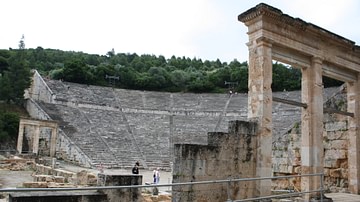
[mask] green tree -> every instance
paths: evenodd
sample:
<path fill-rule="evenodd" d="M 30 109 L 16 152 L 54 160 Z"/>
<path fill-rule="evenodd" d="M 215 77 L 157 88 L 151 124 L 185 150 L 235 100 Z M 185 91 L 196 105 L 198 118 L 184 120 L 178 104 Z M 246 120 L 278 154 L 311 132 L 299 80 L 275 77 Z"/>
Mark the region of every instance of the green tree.
<path fill-rule="evenodd" d="M 85 84 L 89 84 L 92 81 L 93 77 L 91 73 L 86 69 L 86 65 L 83 60 L 79 59 L 75 59 L 66 63 L 63 71 L 63 78 L 65 81 L 79 83 Z"/>
<path fill-rule="evenodd" d="M 0 142 L 2 142 L 6 141 L 10 139 L 15 140 L 18 134 L 19 121 L 19 117 L 16 113 L 10 112 L 1 112 L 0 115 Z"/>
<path fill-rule="evenodd" d="M 187 73 L 182 70 L 175 70 L 171 72 L 170 75 L 171 82 L 177 87 L 182 87 L 184 88 L 189 80 L 189 75 Z"/>
<path fill-rule="evenodd" d="M 274 63 L 273 66 L 273 77 L 272 90 L 275 91 L 280 91 L 287 90 L 287 91 L 300 89 L 301 83 L 301 74 L 300 70 L 286 66 L 280 63 Z"/>
<path fill-rule="evenodd" d="M 210 82 L 209 81 L 206 77 L 201 77 L 203 78 L 198 78 L 192 81 L 191 82 L 188 86 L 188 90 L 192 92 L 199 93 L 206 92 L 210 92 L 214 90 L 214 85 Z"/>
<path fill-rule="evenodd" d="M 122 66 L 120 66 L 118 70 L 118 74 L 120 78 L 119 78 L 121 85 L 122 86 L 126 88 L 135 88 L 136 84 L 137 73 L 134 68 L 130 67 Z"/>
<path fill-rule="evenodd" d="M 8 70 L 8 66 L 9 66 L 7 59 L 1 56 L 0 57 L 0 74 L 3 74 L 4 71 Z"/>
<path fill-rule="evenodd" d="M 2 84 L 0 88 L 0 99 L 8 102 L 8 103 L 12 102 L 19 105 L 23 104 L 24 100 L 24 93 L 25 89 L 29 88 L 31 83 L 31 75 L 29 67 L 26 58 L 24 37 L 23 35 L 19 43 L 19 48 L 14 55 L 9 58 L 9 69 L 6 71 L 4 71 L 4 75 L 0 78 L 0 83 Z"/>
<path fill-rule="evenodd" d="M 162 90 L 168 87 L 169 87 L 170 81 L 169 83 L 170 78 L 168 73 L 164 68 L 160 67 L 152 67 L 148 70 L 148 74 L 151 78 L 151 84 L 152 90 Z"/>

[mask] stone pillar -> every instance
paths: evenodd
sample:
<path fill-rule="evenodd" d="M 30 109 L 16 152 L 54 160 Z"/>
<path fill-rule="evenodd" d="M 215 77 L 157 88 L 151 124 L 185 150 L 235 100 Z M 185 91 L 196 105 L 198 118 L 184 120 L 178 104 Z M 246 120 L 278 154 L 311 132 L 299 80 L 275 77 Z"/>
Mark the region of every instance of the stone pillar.
<path fill-rule="evenodd" d="M 324 150 L 323 147 L 323 95 L 322 72 L 322 60 L 315 56 L 311 61 L 311 67 L 309 68 L 302 69 L 302 102 L 307 104 L 307 108 L 302 108 L 302 120 L 301 124 L 302 138 L 301 159 L 302 167 L 302 174 L 323 173 Z M 301 187 L 302 191 L 312 191 L 320 188 L 320 177 L 303 177 L 301 180 Z M 304 201 L 308 201 L 314 194 L 307 194 Z"/>
<path fill-rule="evenodd" d="M 33 142 L 32 140 L 33 144 L 33 149 L 32 153 L 34 154 L 38 154 L 39 146 L 40 129 L 40 127 L 41 126 L 37 125 L 33 127 L 35 127 L 35 130 L 33 136 L 32 134 Z"/>
<path fill-rule="evenodd" d="M 24 126 L 20 121 L 19 128 L 18 138 L 17 145 L 17 151 L 20 155 L 22 152 L 23 141 L 24 131 Z"/>
<path fill-rule="evenodd" d="M 359 194 L 360 186 L 360 136 L 359 138 L 360 133 L 359 129 L 360 123 L 360 105 L 359 107 L 360 101 L 360 80 L 358 74 L 357 81 L 353 82 L 347 82 L 347 100 L 348 112 L 354 113 L 354 117 L 348 117 L 349 124 L 348 133 L 349 140 L 348 151 L 348 162 L 349 174 L 348 178 L 349 182 L 349 189 L 352 194 Z"/>
<path fill-rule="evenodd" d="M 248 96 L 248 118 L 253 121 L 257 121 L 259 125 L 259 130 L 257 134 L 256 167 L 256 177 L 272 177 L 272 159 L 271 157 L 272 151 L 272 91 L 271 87 L 272 81 L 272 57 L 271 44 L 265 41 L 257 40 L 253 40 L 248 43 L 249 49 L 249 76 L 248 85 L 249 89 Z M 266 196 L 271 194 L 271 180 L 261 180 L 257 182 L 255 196 Z"/>
<path fill-rule="evenodd" d="M 53 127 L 55 128 L 52 128 L 51 134 L 50 145 L 50 157 L 54 157 L 55 156 L 56 146 L 56 140 L 58 131 L 57 127 Z"/>

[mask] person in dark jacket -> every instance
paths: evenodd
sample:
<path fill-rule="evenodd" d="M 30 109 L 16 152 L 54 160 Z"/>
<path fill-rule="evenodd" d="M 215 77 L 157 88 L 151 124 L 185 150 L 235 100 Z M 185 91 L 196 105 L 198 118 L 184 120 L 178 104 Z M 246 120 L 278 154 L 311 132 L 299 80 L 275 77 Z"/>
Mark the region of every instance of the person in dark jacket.
<path fill-rule="evenodd" d="M 136 162 L 133 168 L 132 169 L 132 174 L 139 174 L 139 162 Z"/>

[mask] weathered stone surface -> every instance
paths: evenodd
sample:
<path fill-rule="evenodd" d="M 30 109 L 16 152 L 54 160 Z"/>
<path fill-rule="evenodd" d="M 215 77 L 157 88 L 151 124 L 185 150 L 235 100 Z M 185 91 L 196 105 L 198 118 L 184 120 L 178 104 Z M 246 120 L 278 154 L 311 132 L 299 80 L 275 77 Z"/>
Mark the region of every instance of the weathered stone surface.
<path fill-rule="evenodd" d="M 98 174 L 99 182 L 99 186 L 114 186 L 135 185 L 141 185 L 142 183 L 142 176 L 140 175 L 113 175 L 101 173 Z M 141 200 L 141 193 L 139 188 L 124 188 L 120 189 L 100 190 L 100 192 L 106 194 L 108 202 L 129 201 L 140 202 Z"/>
<path fill-rule="evenodd" d="M 61 176 L 54 176 L 54 182 L 57 183 L 65 183 L 65 177 Z"/>
<path fill-rule="evenodd" d="M 326 147 L 326 149 L 331 150 L 329 149 L 341 150 L 346 151 L 348 147 L 348 140 L 333 140 L 332 142 L 331 140 L 331 144 L 329 141 L 328 145 L 330 146 Z"/>
<path fill-rule="evenodd" d="M 327 138 L 325 139 L 332 140 L 347 140 L 348 138 L 347 131 L 326 131 L 324 133 L 326 134 L 323 136 Z"/>
<path fill-rule="evenodd" d="M 23 187 L 28 188 L 47 188 L 47 182 L 24 182 L 23 185 Z"/>
<path fill-rule="evenodd" d="M 239 121 L 231 121 L 229 128 L 229 133 L 209 133 L 209 145 L 197 145 L 191 144 L 175 145 L 175 160 L 173 174 L 173 182 L 205 181 L 210 180 L 233 178 L 242 178 L 254 176 L 256 163 L 255 158 L 256 158 L 255 141 L 256 124 Z M 177 199 L 181 199 L 181 201 L 225 201 L 227 198 L 227 184 L 208 184 L 204 185 L 180 186 L 173 187 L 172 196 Z M 255 184 L 251 182 L 242 182 L 233 184 L 232 190 L 234 190 L 231 197 L 235 199 L 250 197 L 254 194 L 255 188 Z"/>
<path fill-rule="evenodd" d="M 340 161 L 337 159 L 328 159 L 326 158 L 324 162 L 324 168 L 339 168 L 340 164 Z"/>
<path fill-rule="evenodd" d="M 325 158 L 328 159 L 346 159 L 347 157 L 347 150 L 341 149 L 330 149 L 325 151 Z"/>
<path fill-rule="evenodd" d="M 329 132 L 332 131 L 346 131 L 348 127 L 347 126 L 347 122 L 328 122 L 326 123 L 325 124 L 325 130 Z"/>

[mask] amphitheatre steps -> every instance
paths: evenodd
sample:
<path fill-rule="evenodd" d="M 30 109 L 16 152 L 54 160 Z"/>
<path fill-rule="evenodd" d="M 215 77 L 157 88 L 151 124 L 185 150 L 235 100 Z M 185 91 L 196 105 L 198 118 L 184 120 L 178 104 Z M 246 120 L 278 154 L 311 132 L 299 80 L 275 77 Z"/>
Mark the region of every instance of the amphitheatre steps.
<path fill-rule="evenodd" d="M 172 159 L 170 149 L 170 140 L 174 143 L 207 144 L 207 132 L 228 132 L 228 121 L 235 120 L 247 120 L 248 99 L 247 94 L 241 93 L 231 95 L 226 94 L 167 93 L 120 89 L 105 87 L 91 86 L 51 80 L 46 80 L 47 84 L 55 95 L 55 103 L 40 103 L 41 107 L 49 114 L 51 118 L 58 121 L 60 129 L 90 158 L 93 166 L 101 164 L 111 167 L 132 167 L 136 161 L 144 162 L 144 167 L 151 168 L 161 167 L 169 169 Z M 281 103 L 273 102 L 273 111 L 274 139 L 285 132 L 295 122 L 300 120 L 301 108 Z M 283 92 L 274 92 L 272 96 L 301 102 L 301 91 Z M 326 98 L 334 92 L 336 88 L 325 89 Z"/>

